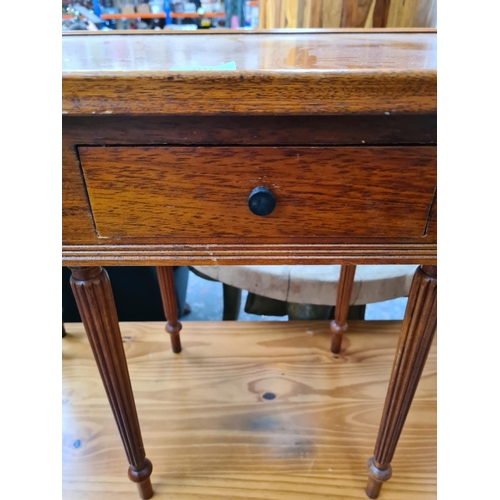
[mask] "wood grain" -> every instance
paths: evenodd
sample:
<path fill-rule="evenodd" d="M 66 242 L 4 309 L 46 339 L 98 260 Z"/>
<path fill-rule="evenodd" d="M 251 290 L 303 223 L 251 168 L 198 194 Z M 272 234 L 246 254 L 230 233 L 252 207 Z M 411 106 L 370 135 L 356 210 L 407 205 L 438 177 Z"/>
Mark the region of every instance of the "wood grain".
<path fill-rule="evenodd" d="M 372 28 L 374 25 L 375 8 L 376 6 L 377 0 L 372 0 L 367 14 L 364 26 L 366 28 Z"/>
<path fill-rule="evenodd" d="M 203 144 L 252 145 L 303 144 L 320 145 L 351 144 L 356 145 L 425 143 L 436 143 L 436 115 L 341 116 L 247 117 L 243 120 L 239 117 L 227 117 L 168 116 L 133 116 L 63 117 L 63 147 L 62 151 L 63 167 L 63 244 L 103 244 L 96 235 L 76 148 L 77 144 L 101 145 L 129 144 L 133 145 L 154 144 Z M 280 243 L 278 235 L 270 243 Z"/>
<path fill-rule="evenodd" d="M 332 334 L 331 341 L 331 352 L 337 354 L 340 352 L 343 335 L 348 327 L 347 320 L 356 270 L 356 266 L 348 265 L 343 265 L 340 272 L 337 295 L 337 300 L 335 305 L 334 318 L 330 323 L 330 330 Z"/>
<path fill-rule="evenodd" d="M 318 28 L 322 27 L 322 18 L 321 20 L 322 12 L 322 2 L 315 0 L 305 0 L 303 11 L 303 28 Z"/>
<path fill-rule="evenodd" d="M 254 265 L 264 265 L 353 264 L 422 264 L 437 265 L 437 244 L 372 244 L 340 243 L 322 244 L 307 243 L 273 244 L 269 242 L 260 244 L 234 244 L 220 237 L 218 242 L 207 242 L 201 244 L 186 240 L 182 244 L 174 243 L 166 244 L 147 241 L 137 244 L 132 244 L 124 239 L 116 244 L 110 244 L 108 239 L 102 239 L 102 244 L 76 245 L 62 245 L 62 262 L 63 266 L 84 265 L 147 265 L 151 266 L 166 265 Z"/>
<path fill-rule="evenodd" d="M 62 143 L 62 232 L 63 245 L 67 242 L 89 242 L 95 239 L 95 231 L 92 216 L 85 189 L 80 167 L 80 163 L 76 149 L 71 138 L 66 136 L 63 130 Z"/>
<path fill-rule="evenodd" d="M 265 12 L 259 19 L 259 27 L 263 29 L 290 28 L 343 28 L 351 31 L 355 29 L 380 28 L 406 28 L 417 27 L 421 28 L 430 27 L 436 27 L 436 0 L 274 0 L 260 0 L 259 14 Z M 265 13 L 271 8 L 272 16 L 267 18 Z M 282 23 L 284 13 L 287 22 Z"/>
<path fill-rule="evenodd" d="M 373 457 L 369 459 L 368 466 L 369 477 L 366 492 L 370 498 L 378 498 L 383 483 L 391 477 L 392 471 L 391 462 L 409 410 L 428 356 L 437 326 L 437 268 L 433 266 L 420 266 L 416 271 L 412 283 L 399 339 L 397 351 L 392 371 L 374 453 Z"/>
<path fill-rule="evenodd" d="M 267 9 L 263 2 L 260 3 L 260 7 L 258 10 L 258 24 L 259 28 L 264 30 L 266 28 L 267 18 L 266 13 L 267 15 Z"/>
<path fill-rule="evenodd" d="M 373 13 L 373 28 L 380 28 L 386 26 L 388 10 L 390 2 L 390 0 L 376 0 Z"/>
<path fill-rule="evenodd" d="M 175 291 L 175 287 L 173 269 L 171 266 L 157 266 L 157 273 L 164 312 L 167 322 L 165 327 L 166 331 L 170 334 L 172 349 L 174 353 L 179 353 L 182 351 L 179 331 L 180 333 L 182 326 L 178 319 L 178 306 Z"/>
<path fill-rule="evenodd" d="M 303 27 L 299 25 L 298 11 L 299 7 L 299 0 L 284 0 L 283 7 L 285 11 L 285 27 L 290 28 L 296 28 Z"/>
<path fill-rule="evenodd" d="M 152 462 L 146 457 L 126 360 L 123 348 L 116 310 L 108 276 L 105 270 L 99 267 L 73 267 L 70 283 L 100 375 L 129 463 L 128 472 L 129 479 L 136 483 L 141 499 L 146 500 L 152 497 L 153 493 L 150 477 L 152 470 Z"/>
<path fill-rule="evenodd" d="M 284 11 L 282 11 L 282 4 L 284 0 L 267 0 L 265 7 L 266 11 L 266 26 L 272 26 L 278 28 L 284 28 Z"/>
<path fill-rule="evenodd" d="M 436 263 L 436 233 L 431 231 L 434 226 L 429 226 L 430 243 L 423 245 L 406 244 L 381 246 L 350 241 L 347 237 L 341 244 L 318 240 L 318 244 L 307 246 L 308 240 L 304 237 L 289 239 L 274 235 L 258 245 L 241 245 L 232 238 L 208 238 L 205 245 L 199 245 L 195 239 L 186 238 L 182 247 L 160 238 L 141 238 L 141 246 L 127 238 L 114 238 L 112 242 L 96 235 L 76 149 L 77 144 L 102 145 L 187 144 L 266 145 L 286 144 L 336 145 L 349 144 L 363 146 L 378 144 L 432 144 L 436 142 L 436 115 L 369 115 L 303 116 L 247 116 L 243 119 L 237 116 L 195 116 L 154 115 L 73 117 L 63 116 L 63 264 L 68 265 L 85 265 L 89 258 L 98 265 L 126 264 L 163 265 L 200 265 L 221 262 L 229 264 L 248 264 L 250 257 L 255 264 L 359 263 L 363 258 L 368 263 L 381 263 L 384 257 L 389 260 L 385 263 Z"/>
<path fill-rule="evenodd" d="M 174 239 L 236 236 L 242 243 L 278 234 L 285 237 L 306 235 L 310 238 L 327 237 L 333 239 L 363 237 L 373 242 L 383 238 L 387 243 L 418 241 L 422 239 L 436 183 L 436 152 L 434 147 L 402 148 L 312 148 L 162 147 L 123 148 L 115 147 L 80 147 L 79 153 L 96 228 L 100 237 L 169 237 Z M 267 217 L 257 217 L 248 210 L 248 195 L 257 185 L 270 188 L 276 199 L 276 209 Z"/>
<path fill-rule="evenodd" d="M 403 114 L 365 115 L 301 115 L 287 116 L 277 115 L 261 117 L 257 116 L 225 116 L 175 115 L 63 116 L 64 138 L 74 145 L 149 145 L 215 145 L 314 145 L 353 145 L 357 146 L 435 144 L 437 140 L 437 114 Z M 302 52 L 290 52 L 301 56 Z M 294 62 L 296 58 L 291 58 L 290 63 Z"/>
<path fill-rule="evenodd" d="M 406 1 L 386 0 L 387 6 L 386 25 L 388 28 L 395 27 L 436 27 L 437 8 L 437 4 L 436 0 L 404 0 Z"/>
<path fill-rule="evenodd" d="M 341 26 L 346 27 L 367 27 L 366 22 L 372 5 L 375 0 L 344 0 L 343 2 Z"/>
<path fill-rule="evenodd" d="M 343 0 L 323 0 L 322 9 L 322 24 L 323 28 L 339 28 L 341 25 L 341 21 Z"/>
<path fill-rule="evenodd" d="M 315 72 L 304 74 L 289 75 L 282 73 L 263 72 L 241 77 L 237 74 L 218 72 L 205 76 L 194 74 L 167 74 L 156 72 L 118 73 L 114 75 L 74 74 L 63 77 L 63 114 L 146 114 L 150 113 L 203 114 L 227 114 L 231 113 L 264 114 L 299 114 L 314 113 L 321 114 L 364 113 L 435 113 L 437 109 L 436 93 L 437 75 L 435 71 L 388 71 L 377 73 L 368 70 L 355 73 L 335 72 L 330 74 Z"/>
<path fill-rule="evenodd" d="M 235 35 L 231 38 L 208 35 L 179 36 L 170 34 L 154 37 L 148 36 L 80 37 L 63 37 L 63 114 L 221 114 L 240 113 L 260 115 L 265 114 L 316 114 L 436 112 L 436 33 L 416 33 L 302 34 L 259 34 Z M 202 71 L 176 70 L 170 68 L 215 65 L 235 61 L 237 71 Z M 289 66 L 286 61 L 290 50 L 309 51 L 313 57 Z M 118 62 L 110 54 L 127 54 Z M 188 50 L 194 43 L 198 47 L 197 51 Z"/>
<path fill-rule="evenodd" d="M 233 117 L 165 116 L 103 117 L 63 117 L 63 265 L 84 265 L 90 262 L 100 265 L 207 265 L 214 263 L 235 264 L 327 264 L 387 263 L 436 264 L 436 223 L 435 210 L 428 229 L 426 244 L 401 244 L 361 243 L 345 237 L 341 243 L 320 239 L 314 244 L 306 237 L 284 238 L 279 235 L 268 236 L 265 242 L 243 245 L 234 238 L 204 238 L 204 244 L 199 244 L 199 238 L 184 238 L 182 247 L 166 238 L 141 238 L 140 243 L 129 238 L 115 238 L 111 240 L 97 237 L 75 145 L 79 144 L 104 145 L 125 144 L 138 145 L 146 143 L 153 144 L 239 144 L 243 145 L 308 143 L 315 144 L 352 144 L 409 143 L 412 138 L 425 144 L 436 142 L 436 115 L 393 115 L 381 117 L 364 116 L 298 117 L 291 119 L 284 117 L 247 117 L 243 120 Z"/>
<path fill-rule="evenodd" d="M 364 500 L 365 463 L 373 448 L 398 338 L 400 322 L 352 322 L 344 338 L 347 353 L 336 358 L 329 351 L 328 321 L 283 323 L 202 323 L 185 321 L 183 332 L 183 351 L 179 356 L 172 353 L 162 322 L 145 324 L 120 323 L 145 444 L 155 467 L 154 476 L 155 498 L 173 500 L 253 499 L 258 500 Z M 63 499 L 68 500 L 137 500 L 136 492 L 123 475 L 126 463 L 102 386 L 81 324 L 67 324 L 68 335 L 63 342 Z M 385 485 L 382 497 L 386 500 L 436 500 L 436 349 L 433 345 L 393 461 L 394 477 Z M 277 395 L 271 401 L 261 397 L 267 392 Z"/>

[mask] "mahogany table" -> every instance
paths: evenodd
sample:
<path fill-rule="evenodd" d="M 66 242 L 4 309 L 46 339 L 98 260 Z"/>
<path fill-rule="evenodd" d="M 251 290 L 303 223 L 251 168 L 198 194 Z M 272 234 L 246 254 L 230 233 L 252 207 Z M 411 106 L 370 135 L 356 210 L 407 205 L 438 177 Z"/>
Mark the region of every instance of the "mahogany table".
<path fill-rule="evenodd" d="M 159 33 L 73 33 L 63 35 L 63 264 L 72 270 L 71 285 L 129 461 L 129 478 L 137 484 L 142 499 L 154 495 L 150 479 L 152 465 L 145 454 L 109 279 L 102 265 L 156 265 L 173 352 L 182 351 L 172 275 L 172 265 L 342 264 L 335 320 L 331 321 L 332 352 L 339 352 L 346 325 L 344 312 L 357 264 L 418 264 L 410 292 L 373 457 L 368 460 L 368 496 L 375 499 L 392 472 L 390 465 L 436 329 L 437 251 L 436 140 L 436 32 L 432 30 L 408 31 L 329 30 L 325 31 L 285 32 Z"/>

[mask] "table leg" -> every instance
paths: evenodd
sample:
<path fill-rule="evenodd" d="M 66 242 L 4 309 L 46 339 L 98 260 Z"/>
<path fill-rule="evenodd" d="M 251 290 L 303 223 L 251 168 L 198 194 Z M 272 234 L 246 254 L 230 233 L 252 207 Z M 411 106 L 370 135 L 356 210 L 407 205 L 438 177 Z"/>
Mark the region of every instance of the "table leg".
<path fill-rule="evenodd" d="M 332 334 L 331 341 L 331 352 L 336 353 L 340 352 L 343 333 L 347 330 L 347 318 L 356 269 L 356 265 L 342 265 L 341 268 L 338 286 L 334 317 L 330 324 L 330 330 Z"/>
<path fill-rule="evenodd" d="M 399 341 L 374 452 L 374 456 L 368 460 L 368 471 L 369 477 L 366 492 L 369 497 L 374 499 L 378 497 L 383 483 L 391 477 L 391 462 L 423 369 L 436 330 L 437 318 L 437 268 L 433 266 L 420 266 L 415 273 L 411 287 L 407 306 L 400 334 Z"/>
<path fill-rule="evenodd" d="M 153 492 L 150 477 L 152 470 L 152 464 L 146 457 L 131 385 L 115 305 L 107 272 L 102 267 L 72 267 L 70 280 L 72 291 L 90 343 L 120 434 L 130 466 L 128 472 L 129 479 L 137 484 L 141 499 L 151 499 Z"/>
<path fill-rule="evenodd" d="M 239 312 L 241 305 L 241 300 L 242 290 L 236 287 L 223 283 L 223 321 L 234 321 L 238 320 Z"/>
<path fill-rule="evenodd" d="M 164 311 L 167 322 L 165 329 L 170 334 L 173 353 L 181 353 L 181 345 L 179 332 L 182 328 L 181 324 L 178 320 L 178 310 L 175 290 L 173 268 L 170 266 L 157 266 L 157 272 Z"/>

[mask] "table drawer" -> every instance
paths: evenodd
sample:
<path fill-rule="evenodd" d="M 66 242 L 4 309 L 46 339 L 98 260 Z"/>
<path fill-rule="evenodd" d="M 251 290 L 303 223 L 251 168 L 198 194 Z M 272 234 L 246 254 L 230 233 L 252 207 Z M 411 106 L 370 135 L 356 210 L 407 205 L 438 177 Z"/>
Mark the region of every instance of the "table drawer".
<path fill-rule="evenodd" d="M 221 236 L 254 241 L 264 237 L 316 237 L 340 240 L 347 238 L 382 238 L 397 241 L 420 239 L 425 235 L 436 184 L 436 148 L 431 146 L 393 147 L 227 147 L 212 146 L 194 147 L 134 147 L 79 147 L 80 159 L 97 233 L 101 237 L 185 237 L 205 239 Z M 248 200 L 253 189 L 260 186 L 267 188 L 275 199 L 275 208 L 268 215 L 260 216 L 250 212 Z"/>

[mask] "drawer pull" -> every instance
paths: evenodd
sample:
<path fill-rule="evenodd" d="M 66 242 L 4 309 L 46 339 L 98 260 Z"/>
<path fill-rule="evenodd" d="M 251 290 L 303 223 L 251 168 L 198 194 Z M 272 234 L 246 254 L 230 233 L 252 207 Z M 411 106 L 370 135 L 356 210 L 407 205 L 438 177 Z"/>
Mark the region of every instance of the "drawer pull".
<path fill-rule="evenodd" d="M 253 189 L 250 194 L 248 198 L 248 206 L 251 212 L 256 215 L 261 216 L 265 216 L 270 214 L 274 209 L 276 205 L 276 200 L 272 192 L 268 188 L 260 186 Z"/>

